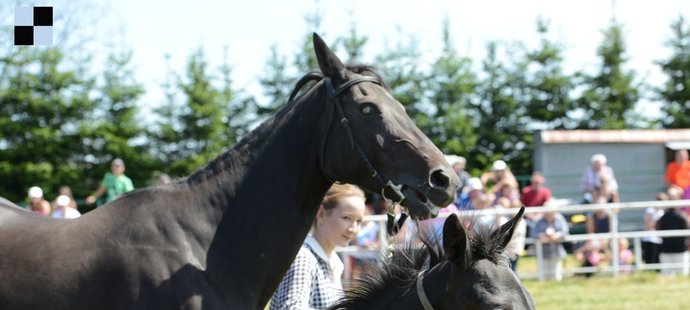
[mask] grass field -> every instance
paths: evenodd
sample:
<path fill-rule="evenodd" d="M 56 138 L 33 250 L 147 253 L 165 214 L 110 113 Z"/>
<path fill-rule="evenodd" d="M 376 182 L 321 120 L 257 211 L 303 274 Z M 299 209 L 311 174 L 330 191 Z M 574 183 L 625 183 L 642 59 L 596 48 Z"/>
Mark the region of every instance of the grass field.
<path fill-rule="evenodd" d="M 529 280 L 523 280 L 524 284 L 535 300 L 538 309 L 556 309 L 560 310 L 575 309 L 579 310 L 588 309 L 690 309 L 690 277 L 680 276 L 661 276 L 651 271 L 645 271 L 617 277 L 606 275 L 597 276 L 587 279 L 583 277 L 566 277 L 561 282 Z M 535 266 L 534 262 L 526 258 L 520 261 L 519 270 L 523 268 L 530 269 Z M 569 258 L 565 265 L 574 266 L 575 261 Z"/>

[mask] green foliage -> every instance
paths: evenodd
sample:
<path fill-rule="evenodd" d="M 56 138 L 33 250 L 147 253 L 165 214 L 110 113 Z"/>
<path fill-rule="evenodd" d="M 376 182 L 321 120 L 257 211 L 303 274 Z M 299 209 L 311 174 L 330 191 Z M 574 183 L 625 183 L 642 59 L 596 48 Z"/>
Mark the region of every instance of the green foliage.
<path fill-rule="evenodd" d="M 523 174 L 530 163 L 531 154 L 526 149 L 531 142 L 532 138 L 526 127 L 525 109 L 517 98 L 519 87 L 519 79 L 513 71 L 498 59 L 498 43 L 492 42 L 487 45 L 487 55 L 482 65 L 484 76 L 477 89 L 481 97 L 471 105 L 472 112 L 478 120 L 477 142 L 476 147 L 471 150 L 470 157 L 476 160 L 475 169 L 481 169 L 489 166 L 494 160 L 501 159 L 509 163 L 512 169 Z"/>
<path fill-rule="evenodd" d="M 162 154 L 164 172 L 177 176 L 186 176 L 220 154 L 227 146 L 229 127 L 227 117 L 229 110 L 229 100 L 232 100 L 233 93 L 227 76 L 229 68 L 225 68 L 225 85 L 220 89 L 213 85 L 215 78 L 209 71 L 207 62 L 201 47 L 189 57 L 184 77 L 176 76 L 176 86 L 180 91 L 183 98 L 183 104 L 177 104 L 174 99 L 168 102 L 157 111 L 161 116 L 159 122 L 158 143 L 165 152 Z"/>
<path fill-rule="evenodd" d="M 389 86 L 393 95 L 407 110 L 408 115 L 418 122 L 418 126 L 421 122 L 430 122 L 425 117 L 421 111 L 423 108 L 423 82 L 426 77 L 425 73 L 419 69 L 419 65 L 420 53 L 418 49 L 419 41 L 412 37 L 406 37 L 407 41 L 397 41 L 394 46 L 385 48 L 385 52 L 377 56 L 375 62 Z"/>
<path fill-rule="evenodd" d="M 84 126 L 87 133 L 84 143 L 86 152 L 92 158 L 91 162 L 96 169 L 90 169 L 87 173 L 91 176 L 89 188 L 95 189 L 105 172 L 109 171 L 110 164 L 113 158 L 119 157 L 125 161 L 127 168 L 126 174 L 132 179 L 136 187 L 143 187 L 150 178 L 150 172 L 154 166 L 153 160 L 149 155 L 148 145 L 146 143 L 146 133 L 137 116 L 139 99 L 144 93 L 143 85 L 134 79 L 135 74 L 130 64 L 133 52 L 122 50 L 113 52 L 109 55 L 106 61 L 98 96 L 95 100 L 96 108 L 92 116 L 93 121 Z"/>
<path fill-rule="evenodd" d="M 529 123 L 532 128 L 551 129 L 565 129 L 574 127 L 567 114 L 575 108 L 571 95 L 574 86 L 571 76 L 566 75 L 563 71 L 563 48 L 547 38 L 549 30 L 547 21 L 540 18 L 537 22 L 537 31 L 540 37 L 540 45 L 537 50 L 527 51 L 525 59 L 517 64 L 519 68 L 516 72 L 521 73 L 519 77 L 522 81 L 521 100 L 524 100 L 526 114 L 530 119 Z"/>
<path fill-rule="evenodd" d="M 94 102 L 88 97 L 94 86 L 94 80 L 81 77 L 73 70 L 62 68 L 66 61 L 64 54 L 58 47 L 45 49 L 17 48 L 9 51 L 8 56 L 0 58 L 2 73 L 0 81 L 0 125 L 2 132 L 0 139 L 0 195 L 14 201 L 24 200 L 28 187 L 35 185 L 41 186 L 49 199 L 55 198 L 49 194 L 65 183 L 80 180 L 80 168 L 83 164 L 84 156 L 80 149 L 83 136 L 83 128 L 88 121 L 88 113 L 94 109 Z"/>
<path fill-rule="evenodd" d="M 666 103 L 661 107 L 666 117 L 661 119 L 662 125 L 666 128 L 690 128 L 690 24 L 688 24 L 683 16 L 680 16 L 671 26 L 673 38 L 668 41 L 666 45 L 671 49 L 672 54 L 667 60 L 658 62 L 668 79 L 663 86 L 657 90 L 658 94 Z"/>
<path fill-rule="evenodd" d="M 210 65 L 201 49 L 191 55 L 183 72 L 167 71 L 163 102 L 141 102 L 144 89 L 130 64 L 134 52 L 116 49 L 107 59 L 101 73 L 90 74 L 91 56 L 85 50 L 65 56 L 65 47 L 5 49 L 0 57 L 0 195 L 18 201 L 23 200 L 29 186 L 38 185 L 44 188 L 49 199 L 63 183 L 72 186 L 77 197 L 82 197 L 95 189 L 113 157 L 122 157 L 127 163 L 127 173 L 138 187 L 147 185 L 156 170 L 181 177 L 204 164 L 237 141 L 252 128 L 284 104 L 296 80 L 309 71 L 319 70 L 312 46 L 312 32 L 330 37 L 320 31 L 322 16 L 317 9 L 305 16 L 307 28 L 292 54 L 284 54 L 274 45 L 259 80 L 262 96 L 246 95 L 234 89 L 231 63 L 226 57 L 220 66 Z M 442 23 L 441 53 L 425 64 L 419 39 L 403 33 L 385 42 L 384 51 L 371 58 L 389 84 L 392 93 L 405 107 L 407 112 L 425 134 L 444 152 L 466 156 L 470 172 L 477 175 L 497 159 L 505 159 L 517 174 L 529 174 L 532 169 L 533 131 L 543 129 L 602 128 L 611 129 L 640 127 L 641 116 L 633 112 L 645 86 L 636 80 L 635 72 L 624 69 L 628 60 L 622 26 L 614 21 L 603 33 L 602 42 L 597 51 L 601 62 L 595 73 L 581 72 L 572 75 L 563 72 L 564 49 L 560 43 L 549 40 L 548 22 L 537 20 L 538 47 L 531 49 L 512 49 L 506 44 L 490 43 L 482 62 L 457 53 L 451 34 L 450 21 L 446 18 Z M 690 128 L 690 28 L 682 16 L 671 27 L 674 36 L 667 44 L 671 51 L 669 58 L 658 63 L 667 77 L 666 83 L 657 91 L 665 117 L 655 121 L 668 128 Z M 333 45 L 347 63 L 363 63 L 368 40 L 352 22 L 345 36 L 335 38 Z M 145 114 L 148 106 L 158 106 L 151 115 Z"/>
<path fill-rule="evenodd" d="M 614 20 L 610 26 L 603 31 L 604 38 L 597 51 L 601 61 L 601 66 L 596 75 L 589 75 L 585 73 L 581 73 L 584 92 L 576 101 L 577 105 L 584 114 L 579 121 L 578 128 L 587 129 L 618 129 L 633 128 L 639 125 L 629 121 L 638 118 L 634 113 L 634 109 L 640 97 L 639 85 L 634 84 L 635 74 L 634 70 L 626 71 L 623 67 L 628 60 L 623 34 L 623 26 Z"/>
<path fill-rule="evenodd" d="M 430 74 L 423 82 L 423 87 L 426 91 L 425 95 L 428 108 L 417 115 L 418 127 L 442 150 L 446 153 L 467 156 L 474 147 L 477 141 L 476 129 L 478 124 L 469 114 L 473 111 L 469 109 L 472 101 L 476 99 L 475 95 L 478 84 L 477 76 L 471 70 L 472 60 L 467 57 L 460 57 L 453 46 L 448 18 L 446 18 L 443 25 L 443 50 L 441 55 L 432 65 Z M 473 165 L 472 160 L 468 166 Z"/>

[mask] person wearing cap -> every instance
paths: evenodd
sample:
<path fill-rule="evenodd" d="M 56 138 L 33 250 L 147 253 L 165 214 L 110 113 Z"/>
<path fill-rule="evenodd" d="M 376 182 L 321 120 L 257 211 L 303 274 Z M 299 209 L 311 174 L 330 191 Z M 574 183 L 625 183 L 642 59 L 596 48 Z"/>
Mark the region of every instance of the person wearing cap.
<path fill-rule="evenodd" d="M 481 176 L 481 180 L 485 187 L 489 189 L 486 191 L 491 193 L 495 196 L 494 205 L 500 197 L 505 197 L 509 198 L 512 204 L 519 204 L 519 198 L 518 183 L 515 177 L 510 170 L 504 160 L 495 160 L 492 165 L 492 171 L 483 173 Z"/>
<path fill-rule="evenodd" d="M 134 189 L 131 179 L 124 174 L 125 168 L 123 160 L 119 158 L 117 158 L 112 161 L 111 168 L 111 172 L 106 173 L 97 190 L 91 195 L 86 198 L 86 203 L 90 205 L 94 203 L 97 199 L 105 194 L 105 204 L 115 199 L 119 196 Z"/>
<path fill-rule="evenodd" d="M 455 206 L 460 210 L 475 210 L 473 204 L 476 200 L 484 191 L 484 187 L 480 179 L 476 177 L 471 177 L 468 181 L 460 198 L 461 199 L 456 199 Z"/>
<path fill-rule="evenodd" d="M 460 201 L 465 188 L 466 187 L 471 176 L 465 169 L 466 165 L 466 160 L 463 156 L 455 155 L 447 155 L 446 158 L 449 163 L 453 168 L 455 172 L 459 179 L 458 187 L 456 193 L 456 202 Z"/>
<path fill-rule="evenodd" d="M 34 212 L 43 215 L 49 215 L 51 212 L 51 207 L 50 203 L 43 198 L 43 192 L 41 188 L 37 186 L 32 186 L 28 191 L 29 205 L 29 209 Z"/>
<path fill-rule="evenodd" d="M 591 203 L 603 196 L 607 202 L 619 202 L 618 185 L 613 169 L 607 165 L 607 157 L 603 154 L 596 154 L 591 157 L 591 165 L 585 171 L 581 179 L 581 188 L 585 196 L 584 202 Z"/>
<path fill-rule="evenodd" d="M 69 219 L 73 218 L 77 218 L 81 216 L 81 213 L 76 209 L 72 207 L 72 200 L 69 196 L 65 195 L 61 195 L 56 198 L 55 202 L 55 206 L 54 210 L 51 215 L 54 218 L 65 218 Z"/>

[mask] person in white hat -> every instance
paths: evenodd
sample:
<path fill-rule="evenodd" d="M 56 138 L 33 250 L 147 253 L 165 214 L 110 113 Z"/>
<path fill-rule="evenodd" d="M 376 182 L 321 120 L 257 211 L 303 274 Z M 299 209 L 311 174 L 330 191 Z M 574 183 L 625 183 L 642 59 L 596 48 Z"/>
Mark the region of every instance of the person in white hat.
<path fill-rule="evenodd" d="M 37 186 L 32 186 L 28 191 L 29 205 L 29 209 L 34 212 L 44 215 L 49 215 L 51 212 L 51 207 L 50 203 L 43 198 L 43 192 L 41 188 Z"/>
<path fill-rule="evenodd" d="M 72 202 L 71 198 L 66 195 L 61 195 L 56 198 L 55 203 L 55 208 L 51 216 L 54 218 L 65 218 L 69 219 L 81 217 L 81 213 L 76 209 L 72 207 Z"/>
<path fill-rule="evenodd" d="M 495 160 L 492 165 L 492 171 L 483 173 L 481 177 L 482 183 L 487 187 L 489 192 L 495 195 L 496 202 L 500 197 L 506 197 L 510 199 L 511 203 L 519 203 L 519 198 L 518 183 L 515 177 L 510 170 L 504 160 Z"/>
<path fill-rule="evenodd" d="M 581 178 L 581 188 L 585 196 L 584 202 L 589 203 L 593 203 L 598 201 L 611 202 L 619 202 L 619 188 L 613 169 L 607 165 L 607 157 L 603 154 L 595 154 L 590 158 L 591 166 L 587 167 Z"/>

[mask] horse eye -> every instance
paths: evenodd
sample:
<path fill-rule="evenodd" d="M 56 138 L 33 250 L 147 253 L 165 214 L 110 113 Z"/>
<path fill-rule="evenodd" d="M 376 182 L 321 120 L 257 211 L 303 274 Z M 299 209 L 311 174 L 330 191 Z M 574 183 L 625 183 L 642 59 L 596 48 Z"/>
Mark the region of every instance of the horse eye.
<path fill-rule="evenodd" d="M 364 115 L 370 115 L 374 113 L 375 112 L 375 108 L 371 105 L 369 104 L 365 104 L 360 108 L 360 112 Z"/>

